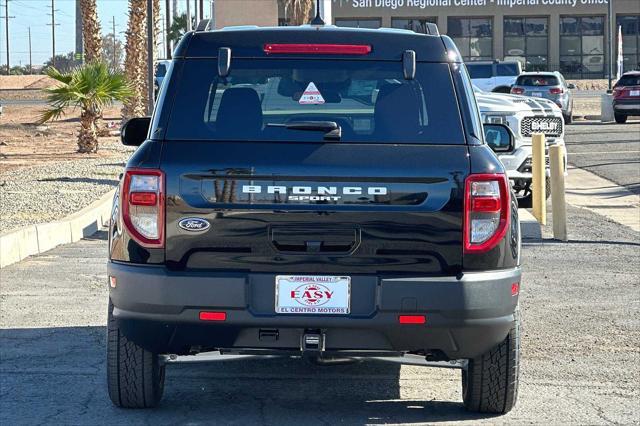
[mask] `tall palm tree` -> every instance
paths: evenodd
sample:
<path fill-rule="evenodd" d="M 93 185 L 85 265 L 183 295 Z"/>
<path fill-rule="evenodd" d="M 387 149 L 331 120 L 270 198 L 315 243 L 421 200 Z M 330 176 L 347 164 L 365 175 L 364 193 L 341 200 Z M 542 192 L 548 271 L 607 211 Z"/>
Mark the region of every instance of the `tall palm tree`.
<path fill-rule="evenodd" d="M 313 0 L 278 0 L 283 4 L 285 11 L 286 15 L 289 19 L 290 25 L 300 25 L 309 23 L 311 17 L 311 13 L 313 9 Z"/>
<path fill-rule="evenodd" d="M 135 95 L 130 98 L 124 103 L 122 111 L 123 122 L 129 118 L 142 116 L 146 115 L 146 108 L 148 95 L 146 73 L 146 57 L 147 53 L 146 26 L 146 0 L 129 0 L 129 17 L 128 28 L 126 32 L 125 59 L 124 65 L 125 75 Z"/>
<path fill-rule="evenodd" d="M 79 108 L 81 113 L 80 120 L 81 127 L 78 136 L 78 152 L 83 153 L 98 152 L 98 143 L 96 121 L 102 114 L 104 107 L 110 105 L 115 101 L 124 101 L 130 98 L 133 94 L 123 74 L 117 71 L 110 70 L 108 65 L 102 61 L 93 61 L 64 74 L 53 67 L 48 68 L 46 72 L 49 77 L 61 84 L 45 89 L 49 108 L 43 111 L 39 119 L 40 123 L 56 119 L 65 114 L 65 109 L 70 107 Z"/>
<path fill-rule="evenodd" d="M 97 12 L 96 0 L 81 0 L 80 4 L 82 19 L 82 32 L 84 57 L 86 62 L 92 62 L 100 59 L 102 54 L 102 45 L 101 30 Z"/>

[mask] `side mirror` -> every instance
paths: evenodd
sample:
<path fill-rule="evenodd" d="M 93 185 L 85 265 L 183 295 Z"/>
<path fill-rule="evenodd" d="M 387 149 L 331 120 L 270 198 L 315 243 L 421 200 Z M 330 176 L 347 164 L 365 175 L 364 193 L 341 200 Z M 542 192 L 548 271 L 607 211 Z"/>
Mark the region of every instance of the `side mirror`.
<path fill-rule="evenodd" d="M 515 136 L 509 127 L 503 124 L 483 124 L 485 140 L 492 150 L 497 153 L 504 153 L 511 152 L 514 148 L 514 142 Z"/>
<path fill-rule="evenodd" d="M 576 89 L 576 87 L 573 83 L 569 83 L 567 86 L 568 89 Z"/>
<path fill-rule="evenodd" d="M 140 146 L 147 138 L 151 122 L 151 117 L 136 117 L 128 120 L 121 128 L 121 141 L 123 145 L 130 146 Z"/>

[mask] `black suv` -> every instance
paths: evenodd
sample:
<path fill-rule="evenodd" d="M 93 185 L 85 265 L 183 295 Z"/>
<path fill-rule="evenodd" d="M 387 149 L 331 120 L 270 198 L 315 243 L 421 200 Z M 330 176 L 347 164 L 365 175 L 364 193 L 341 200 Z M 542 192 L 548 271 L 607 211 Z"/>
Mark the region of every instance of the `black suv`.
<path fill-rule="evenodd" d="M 486 141 L 470 81 L 458 51 L 449 37 L 394 30 L 347 29 L 325 26 L 274 28 L 241 28 L 187 33 L 177 47 L 152 118 L 131 119 L 122 130 L 123 143 L 139 147 L 126 166 L 114 205 L 109 235 L 108 388 L 113 403 L 126 408 L 155 406 L 162 396 L 166 363 L 209 353 L 300 356 L 321 362 L 359 357 L 420 357 L 425 364 L 461 368 L 464 406 L 476 412 L 506 413 L 516 404 L 519 357 L 518 296 L 521 278 L 518 209 L 502 165 L 488 144 L 507 150 L 513 139 L 505 125 L 485 125 Z"/>

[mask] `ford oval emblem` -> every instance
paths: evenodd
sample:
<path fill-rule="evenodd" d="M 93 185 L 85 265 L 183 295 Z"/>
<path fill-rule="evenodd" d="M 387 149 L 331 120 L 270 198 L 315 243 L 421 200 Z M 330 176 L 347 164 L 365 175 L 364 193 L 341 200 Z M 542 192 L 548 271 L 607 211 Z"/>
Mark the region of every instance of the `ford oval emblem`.
<path fill-rule="evenodd" d="M 210 223 L 206 220 L 201 218 L 193 217 L 188 217 L 190 218 L 185 218 L 179 221 L 178 226 L 182 229 L 192 232 L 203 232 L 209 229 Z"/>

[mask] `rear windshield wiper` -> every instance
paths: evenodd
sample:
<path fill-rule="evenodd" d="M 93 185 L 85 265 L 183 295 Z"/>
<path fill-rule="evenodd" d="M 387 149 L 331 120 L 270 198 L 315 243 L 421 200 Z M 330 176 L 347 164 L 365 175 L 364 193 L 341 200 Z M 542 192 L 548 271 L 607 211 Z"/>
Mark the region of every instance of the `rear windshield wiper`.
<path fill-rule="evenodd" d="M 325 140 L 341 140 L 341 128 L 335 121 L 295 121 L 297 122 L 283 123 L 267 123 L 267 127 L 283 127 L 292 130 L 315 131 L 320 131 L 325 132 L 324 137 Z"/>

